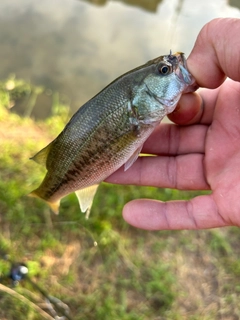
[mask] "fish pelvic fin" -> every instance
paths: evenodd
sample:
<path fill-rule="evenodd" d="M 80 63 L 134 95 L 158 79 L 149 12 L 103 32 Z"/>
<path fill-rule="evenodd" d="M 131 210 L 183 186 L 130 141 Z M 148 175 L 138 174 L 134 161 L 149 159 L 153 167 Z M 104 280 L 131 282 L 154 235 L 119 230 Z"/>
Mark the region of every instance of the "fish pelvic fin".
<path fill-rule="evenodd" d="M 29 197 L 33 197 L 38 198 L 44 201 L 48 204 L 50 208 L 56 215 L 59 214 L 60 200 L 58 200 L 54 202 L 47 201 L 42 198 L 38 194 L 37 189 L 33 191 L 29 194 L 28 195 Z"/>
<path fill-rule="evenodd" d="M 30 160 L 33 160 L 37 163 L 41 165 L 46 166 L 46 164 L 47 158 L 52 146 L 52 142 L 45 147 L 32 157 L 31 156 Z"/>
<path fill-rule="evenodd" d="M 86 218 L 88 219 L 90 212 L 93 200 L 94 197 L 98 187 L 98 185 L 92 185 L 92 186 L 82 189 L 75 191 L 77 197 L 79 202 L 80 208 L 82 212 L 86 212 Z"/>

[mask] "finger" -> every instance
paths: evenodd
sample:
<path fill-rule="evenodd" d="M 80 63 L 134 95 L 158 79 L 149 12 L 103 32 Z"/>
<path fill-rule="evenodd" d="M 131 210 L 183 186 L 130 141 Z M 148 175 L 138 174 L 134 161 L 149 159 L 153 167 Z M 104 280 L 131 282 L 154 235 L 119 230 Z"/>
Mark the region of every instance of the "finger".
<path fill-rule="evenodd" d="M 168 115 L 168 118 L 175 123 L 181 125 L 187 125 L 195 123 L 199 123 L 203 113 L 203 102 L 201 96 L 195 92 L 191 93 L 183 94 L 176 108 L 173 112 Z"/>
<path fill-rule="evenodd" d="M 202 113 L 201 117 L 198 122 L 198 119 L 195 120 L 197 120 L 196 123 L 201 123 L 202 124 L 209 125 L 212 123 L 218 97 L 221 87 L 214 89 L 211 90 L 207 89 L 200 89 L 199 92 L 200 97 L 201 95 L 202 101 Z"/>
<path fill-rule="evenodd" d="M 182 125 L 187 125 L 199 123 L 208 125 L 211 124 L 220 88 L 211 90 L 207 89 L 199 89 L 197 92 L 193 93 L 184 94 L 181 98 L 175 111 L 168 116 L 170 120 L 177 124 Z"/>
<path fill-rule="evenodd" d="M 188 68 L 190 72 L 195 78 L 199 86 L 210 88 L 216 88 L 223 82 L 226 76 L 236 81 L 240 81 L 240 68 L 238 67 L 240 64 L 240 57 L 239 53 L 240 47 L 240 37 L 236 36 L 240 33 L 240 19 L 224 18 L 226 19 L 216 19 L 211 21 L 203 27 L 198 36 L 193 49 L 187 61 Z"/>
<path fill-rule="evenodd" d="M 205 178 L 203 164 L 203 154 L 191 154 L 187 155 L 174 157 L 140 157 L 133 166 L 124 172 L 122 168 L 109 177 L 106 181 L 117 184 L 127 184 L 159 187 L 190 190 L 209 189 L 209 186 Z"/>
<path fill-rule="evenodd" d="M 186 127 L 184 126 L 178 126 L 171 124 L 162 124 L 157 127 L 149 138 L 148 138 L 143 147 L 142 152 L 143 153 L 158 155 L 175 155 L 191 153 L 204 153 L 204 149 L 205 139 L 208 127 L 204 125 L 194 125 Z"/>
<path fill-rule="evenodd" d="M 126 204 L 123 210 L 123 217 L 128 223 L 135 227 L 147 230 L 170 230 L 193 229 L 203 229 L 227 226 L 227 224 L 219 214 L 214 201 L 211 195 L 199 196 L 188 201 L 174 201 L 164 202 L 153 200 L 135 200 Z"/>

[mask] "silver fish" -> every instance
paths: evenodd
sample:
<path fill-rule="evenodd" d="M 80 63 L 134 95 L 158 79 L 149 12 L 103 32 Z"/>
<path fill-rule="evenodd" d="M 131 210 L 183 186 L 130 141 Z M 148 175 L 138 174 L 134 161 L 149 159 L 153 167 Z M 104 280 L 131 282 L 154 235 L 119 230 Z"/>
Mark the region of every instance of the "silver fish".
<path fill-rule="evenodd" d="M 174 110 L 180 98 L 182 93 L 195 91 L 196 87 L 195 81 L 187 69 L 184 53 L 179 52 L 174 54 L 163 55 L 143 65 L 124 74 L 111 83 L 99 93 L 85 104 L 75 113 L 62 132 L 47 146 L 36 154 L 32 159 L 46 166 L 47 172 L 45 177 L 40 186 L 29 195 L 38 197 L 46 201 L 54 212 L 58 213 L 61 198 L 74 191 L 78 198 L 81 211 L 89 213 L 95 193 L 99 184 L 106 178 L 123 165 L 126 171 L 134 163 L 142 149 L 143 144 L 163 118 Z"/>

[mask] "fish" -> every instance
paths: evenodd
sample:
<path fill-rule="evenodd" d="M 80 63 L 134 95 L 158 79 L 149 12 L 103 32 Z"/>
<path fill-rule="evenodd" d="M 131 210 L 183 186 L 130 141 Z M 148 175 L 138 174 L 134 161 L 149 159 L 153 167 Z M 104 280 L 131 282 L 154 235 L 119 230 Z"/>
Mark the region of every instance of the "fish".
<path fill-rule="evenodd" d="M 173 112 L 182 94 L 195 91 L 197 87 L 195 80 L 188 70 L 185 55 L 181 51 L 174 54 L 169 54 L 160 56 L 120 76 L 77 110 L 63 130 L 54 140 L 30 159 L 45 166 L 47 170 L 45 177 L 39 187 L 31 192 L 30 196 L 37 197 L 47 202 L 54 213 L 58 214 L 61 199 L 71 193 L 75 192 L 78 199 L 81 211 L 89 215 L 93 200 L 99 184 L 123 165 L 125 171 L 131 167 L 138 157 L 144 143 L 166 114 Z"/>

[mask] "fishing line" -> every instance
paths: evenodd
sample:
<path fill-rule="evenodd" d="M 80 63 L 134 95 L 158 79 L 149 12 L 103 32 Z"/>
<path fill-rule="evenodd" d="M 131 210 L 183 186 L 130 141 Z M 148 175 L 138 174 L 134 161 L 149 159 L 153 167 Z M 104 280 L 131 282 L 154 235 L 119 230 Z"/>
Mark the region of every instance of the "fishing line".
<path fill-rule="evenodd" d="M 175 45 L 176 47 L 176 37 L 178 28 L 177 27 L 179 18 L 181 15 L 183 7 L 184 0 L 178 0 L 178 2 L 176 4 L 176 6 L 173 15 L 171 19 L 169 19 L 170 21 L 170 26 L 168 32 L 169 43 L 171 50 Z M 173 51 L 175 51 L 174 49 Z"/>

